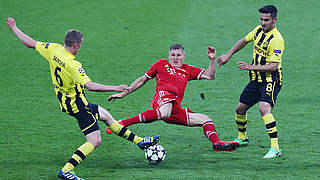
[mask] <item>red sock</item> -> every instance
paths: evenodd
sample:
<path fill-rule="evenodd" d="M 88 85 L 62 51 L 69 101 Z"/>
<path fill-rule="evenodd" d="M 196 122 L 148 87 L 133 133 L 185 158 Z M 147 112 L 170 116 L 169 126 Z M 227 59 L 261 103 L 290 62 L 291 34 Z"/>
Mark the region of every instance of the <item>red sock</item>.
<path fill-rule="evenodd" d="M 214 125 L 212 121 L 208 121 L 204 123 L 202 127 L 203 127 L 203 130 L 205 135 L 213 144 L 217 142 L 218 141 L 220 141 L 219 136 L 218 138 L 217 133 Z"/>
<path fill-rule="evenodd" d="M 159 113 L 155 110 L 151 109 L 153 110 L 148 110 L 137 115 L 133 117 L 127 119 L 121 120 L 121 124 L 126 127 L 132 125 L 132 124 L 141 123 L 150 123 L 155 121 L 161 119 L 160 112 Z"/>

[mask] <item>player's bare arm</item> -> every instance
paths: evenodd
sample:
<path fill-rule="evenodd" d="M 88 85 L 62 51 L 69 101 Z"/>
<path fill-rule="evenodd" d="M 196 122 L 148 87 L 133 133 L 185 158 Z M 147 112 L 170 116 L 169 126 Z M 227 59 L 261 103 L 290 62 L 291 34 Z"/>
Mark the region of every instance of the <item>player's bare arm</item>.
<path fill-rule="evenodd" d="M 89 91 L 106 92 L 121 92 L 126 91 L 127 87 L 128 89 L 127 85 L 111 86 L 101 84 L 90 81 L 86 83 L 85 86 Z"/>
<path fill-rule="evenodd" d="M 144 75 L 142 76 L 137 79 L 130 85 L 125 93 L 129 94 L 129 93 L 133 92 L 143 86 L 149 79 Z"/>
<path fill-rule="evenodd" d="M 231 50 L 226 53 L 226 54 L 219 57 L 218 58 L 218 67 L 220 67 L 222 65 L 226 64 L 232 56 L 234 54 L 240 50 L 248 44 L 248 42 L 246 41 L 245 37 L 241 39 L 231 48 Z"/>
<path fill-rule="evenodd" d="M 210 59 L 209 64 L 209 66 L 207 70 L 205 70 L 205 72 L 201 75 L 201 79 L 204 79 L 211 80 L 215 79 L 216 75 L 216 60 L 215 62 L 216 56 L 216 52 L 215 48 L 208 46 L 208 58 Z"/>
<path fill-rule="evenodd" d="M 138 89 L 144 85 L 149 79 L 143 75 L 143 76 L 140 77 L 133 82 L 124 92 L 112 95 L 107 98 L 108 101 L 113 101 L 117 99 L 122 98 Z"/>
<path fill-rule="evenodd" d="M 16 23 L 15 19 L 11 18 L 12 17 L 8 17 L 6 21 L 6 22 L 8 26 L 12 31 L 19 39 L 22 42 L 28 47 L 31 48 L 35 48 L 36 46 L 37 41 L 34 40 L 30 37 L 22 32 L 16 25 Z"/>
<path fill-rule="evenodd" d="M 241 61 L 237 63 L 239 69 L 242 70 L 253 70 L 265 72 L 271 72 L 277 70 L 279 63 L 275 62 L 271 62 L 270 64 L 257 66 L 258 65 L 251 65 L 245 62 Z"/>

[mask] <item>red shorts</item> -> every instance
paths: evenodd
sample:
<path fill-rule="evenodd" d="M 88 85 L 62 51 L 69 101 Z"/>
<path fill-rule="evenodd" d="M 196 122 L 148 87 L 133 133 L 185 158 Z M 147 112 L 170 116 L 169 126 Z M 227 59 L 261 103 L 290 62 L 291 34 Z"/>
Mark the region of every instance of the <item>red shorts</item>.
<path fill-rule="evenodd" d="M 164 104 L 168 103 L 172 103 L 172 109 L 170 117 L 166 120 L 164 120 L 166 123 L 183 125 L 188 126 L 190 126 L 190 121 L 188 113 L 189 112 L 194 113 L 188 108 L 182 109 L 180 105 L 179 103 L 178 105 L 176 98 L 178 98 L 174 94 L 167 91 L 160 91 L 156 93 L 153 99 L 152 104 L 153 109 L 156 110 L 162 106 Z"/>

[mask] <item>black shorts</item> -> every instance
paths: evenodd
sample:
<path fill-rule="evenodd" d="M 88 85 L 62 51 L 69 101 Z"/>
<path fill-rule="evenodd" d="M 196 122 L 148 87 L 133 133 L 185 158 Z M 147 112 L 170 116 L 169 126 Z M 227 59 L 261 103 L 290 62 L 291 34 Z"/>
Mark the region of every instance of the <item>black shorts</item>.
<path fill-rule="evenodd" d="M 266 83 L 262 83 L 254 81 L 250 81 L 244 89 L 241 95 L 240 96 L 240 102 L 245 104 L 251 107 L 252 106 L 256 104 L 257 102 L 261 101 L 266 102 L 270 104 L 272 108 L 275 106 L 277 96 L 281 89 L 281 85 L 275 82 Z"/>
<path fill-rule="evenodd" d="M 81 110 L 77 113 L 73 115 L 78 121 L 79 126 L 83 133 L 86 135 L 97 130 L 99 130 L 98 120 L 99 118 L 98 105 L 89 103 L 88 106 Z"/>

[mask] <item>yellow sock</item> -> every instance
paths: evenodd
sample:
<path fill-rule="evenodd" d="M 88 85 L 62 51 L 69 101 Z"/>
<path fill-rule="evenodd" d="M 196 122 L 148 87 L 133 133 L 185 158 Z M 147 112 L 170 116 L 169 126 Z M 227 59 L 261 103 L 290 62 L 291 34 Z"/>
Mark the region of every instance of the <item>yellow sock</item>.
<path fill-rule="evenodd" d="M 235 117 L 236 123 L 238 130 L 238 139 L 244 140 L 246 138 L 246 134 L 247 120 L 247 114 L 242 115 L 236 114 Z"/>
<path fill-rule="evenodd" d="M 262 117 L 262 119 L 263 119 L 266 126 L 267 131 L 271 141 L 271 147 L 275 148 L 275 149 L 279 150 L 278 139 L 277 135 L 277 131 L 276 122 L 272 114 L 268 114 Z"/>
<path fill-rule="evenodd" d="M 120 124 L 116 121 L 110 126 L 109 127 L 110 129 L 119 136 L 127 139 L 130 141 L 134 142 L 136 144 L 142 141 L 142 138 L 136 135 L 129 130 L 125 127 Z"/>
<path fill-rule="evenodd" d="M 62 169 L 63 172 L 68 172 L 72 170 L 86 158 L 86 156 L 94 150 L 94 146 L 91 143 L 87 142 L 86 142 L 77 149 L 70 159 L 65 165 Z"/>

